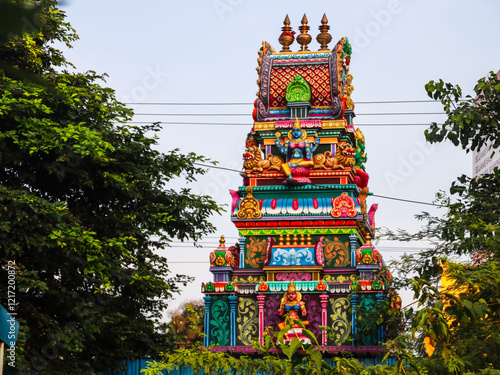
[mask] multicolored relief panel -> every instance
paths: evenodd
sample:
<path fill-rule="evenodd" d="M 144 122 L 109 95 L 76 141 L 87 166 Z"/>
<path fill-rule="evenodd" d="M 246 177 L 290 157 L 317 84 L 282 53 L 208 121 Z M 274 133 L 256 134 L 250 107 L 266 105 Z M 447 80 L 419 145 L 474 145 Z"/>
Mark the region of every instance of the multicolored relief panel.
<path fill-rule="evenodd" d="M 309 266 L 316 265 L 314 247 L 284 247 L 280 248 L 272 248 L 272 255 L 270 265 L 273 266 Z"/>
<path fill-rule="evenodd" d="M 266 257 L 267 242 L 267 238 L 249 237 L 246 242 L 245 249 L 245 263 L 244 268 L 250 268 L 258 269 L 263 268 Z"/>
<path fill-rule="evenodd" d="M 372 293 L 370 294 L 361 294 L 361 293 L 357 295 L 357 302 L 360 308 L 365 308 L 368 312 L 376 307 L 376 295 Z M 363 336 L 362 341 L 362 345 L 371 346 L 378 345 L 378 332 L 375 331 L 372 335 L 367 336 Z M 358 323 L 360 325 L 359 329 L 363 329 L 364 325 L 371 325 L 373 329 L 374 322 L 362 321 Z"/>
<path fill-rule="evenodd" d="M 352 310 L 350 300 L 348 296 L 338 296 L 329 298 L 327 312 L 327 324 L 332 330 L 333 338 L 329 338 L 328 345 L 353 345 L 348 339 L 351 333 L 351 328 Z"/>
<path fill-rule="evenodd" d="M 351 266 L 350 257 L 351 250 L 350 252 L 349 240 L 348 236 L 329 236 L 323 239 L 323 249 L 325 261 L 325 268 L 342 268 Z"/>
<path fill-rule="evenodd" d="M 226 346 L 230 344 L 230 313 L 228 295 L 212 295 L 210 307 L 209 336 L 209 345 Z"/>
<path fill-rule="evenodd" d="M 254 340 L 258 338 L 259 334 L 258 330 L 259 326 L 258 309 L 258 305 L 255 298 L 246 298 L 240 297 L 236 307 L 236 345 L 241 346 L 252 346 Z"/>

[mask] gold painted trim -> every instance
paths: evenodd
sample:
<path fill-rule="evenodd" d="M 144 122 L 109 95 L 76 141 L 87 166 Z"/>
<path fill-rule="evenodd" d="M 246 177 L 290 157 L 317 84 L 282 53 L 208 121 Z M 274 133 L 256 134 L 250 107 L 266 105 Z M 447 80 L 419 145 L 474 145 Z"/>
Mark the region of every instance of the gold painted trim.
<path fill-rule="evenodd" d="M 322 129 L 330 129 L 341 128 L 345 129 L 347 125 L 347 121 L 344 119 L 340 120 L 322 120 Z"/>
<path fill-rule="evenodd" d="M 254 130 L 257 131 L 261 131 L 276 130 L 275 127 L 275 122 L 254 122 Z"/>

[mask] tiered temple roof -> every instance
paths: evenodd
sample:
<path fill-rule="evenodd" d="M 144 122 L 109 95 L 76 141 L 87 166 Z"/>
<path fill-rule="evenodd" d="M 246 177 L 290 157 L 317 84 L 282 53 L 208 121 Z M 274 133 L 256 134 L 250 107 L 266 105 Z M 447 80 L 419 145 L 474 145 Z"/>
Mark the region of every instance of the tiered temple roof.
<path fill-rule="evenodd" d="M 382 326 L 376 333 L 363 337 L 361 345 L 353 345 L 351 334 L 360 329 L 355 307 L 375 308 L 377 303 L 391 298 L 390 273 L 385 269 L 383 258 L 370 241 L 375 236 L 374 215 L 377 205 L 367 208 L 369 174 L 365 171 L 365 140 L 361 130 L 354 128 L 354 104 L 351 98 L 353 77 L 349 72 L 351 49 L 348 39 L 343 37 L 329 50 L 328 45 L 332 39 L 326 16 L 321 20 L 318 37 L 319 51 L 308 51 L 311 40 L 306 16 L 301 20 L 300 33 L 296 38 L 287 15 L 279 39 L 282 49 L 279 53 L 266 41 L 258 52 L 258 92 L 253 113 L 254 124 L 247 137 L 243 165 L 243 185 L 232 191 L 232 220 L 239 232 L 239 242 L 229 248 L 222 239 L 219 247 L 210 254 L 210 268 L 215 280 L 203 284 L 202 290 L 205 295 L 205 345 L 224 351 L 253 352 L 252 341 L 261 338 L 268 325 L 277 331 L 287 315 L 307 321 L 307 326 L 329 352 L 350 351 L 361 357 L 376 357 L 384 351 L 385 330 Z M 334 335 L 324 335 L 320 326 L 330 326 Z M 289 50 L 295 39 L 300 46 L 298 53 Z"/>

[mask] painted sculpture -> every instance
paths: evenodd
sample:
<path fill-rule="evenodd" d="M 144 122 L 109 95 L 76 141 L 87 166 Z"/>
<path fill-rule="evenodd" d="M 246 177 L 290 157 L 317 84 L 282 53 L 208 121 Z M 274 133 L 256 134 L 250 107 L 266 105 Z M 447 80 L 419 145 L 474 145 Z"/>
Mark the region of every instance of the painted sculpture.
<path fill-rule="evenodd" d="M 296 184 L 305 183 L 310 183 L 310 181 L 307 177 L 309 170 L 314 164 L 312 160 L 312 154 L 316 149 L 320 142 L 320 138 L 316 136 L 313 144 L 307 138 L 307 132 L 301 128 L 300 121 L 296 118 L 292 129 L 288 132 L 288 136 L 286 141 L 283 145 L 280 141 L 281 133 L 277 131 L 275 143 L 282 154 L 286 154 L 286 163 L 282 163 L 281 167 L 287 178 L 284 182 Z M 301 177 L 293 177 L 297 175 Z"/>
<path fill-rule="evenodd" d="M 342 38 L 329 50 L 328 45 L 332 39 L 325 15 L 317 39 L 320 44 L 319 51 L 310 51 L 307 20 L 304 16 L 297 41 L 300 52 L 290 51 L 295 39 L 290 20 L 286 17 L 279 41 L 283 48 L 279 53 L 266 41 L 258 52 L 258 91 L 253 114 L 254 122 L 246 140 L 243 158 L 243 185 L 232 191 L 231 219 L 239 233 L 237 245 L 227 247 L 224 240 L 210 255 L 210 267 L 215 279 L 202 285 L 205 296 L 205 345 L 213 350 L 241 353 L 254 353 L 253 342 L 262 338 L 268 326 L 277 331 L 285 326 L 286 317 L 302 321 L 316 337 L 327 353 L 348 352 L 369 364 L 377 363 L 384 354 L 385 327 L 380 326 L 376 333 L 363 335 L 356 346 L 351 338 L 366 325 L 357 318 L 357 305 L 367 310 L 376 308 L 378 302 L 391 301 L 391 278 L 385 269 L 383 258 L 371 241 L 375 233 L 375 203 L 367 210 L 369 176 L 366 170 L 365 140 L 361 130 L 354 128 L 354 104 L 351 98 L 353 77 L 349 72 L 351 48 L 347 38 Z M 285 335 L 286 340 L 296 337 L 308 342 L 301 332 L 301 328 L 293 325 Z M 321 326 L 330 327 L 331 335 L 324 335 Z M 398 308 L 401 303 L 394 299 L 391 306 Z"/>
<path fill-rule="evenodd" d="M 279 315 L 284 317 L 284 321 L 278 325 L 278 329 L 282 329 L 287 325 L 291 325 L 291 329 L 286 332 L 285 337 L 285 343 L 290 342 L 295 336 L 304 343 L 310 344 L 312 342 L 302 332 L 302 327 L 294 322 L 299 320 L 306 315 L 307 312 L 305 304 L 302 300 L 302 294 L 296 290 L 293 280 L 289 284 L 287 291 L 284 294 L 281 300 L 278 312 Z M 309 321 L 301 321 L 304 326 L 309 325 Z"/>

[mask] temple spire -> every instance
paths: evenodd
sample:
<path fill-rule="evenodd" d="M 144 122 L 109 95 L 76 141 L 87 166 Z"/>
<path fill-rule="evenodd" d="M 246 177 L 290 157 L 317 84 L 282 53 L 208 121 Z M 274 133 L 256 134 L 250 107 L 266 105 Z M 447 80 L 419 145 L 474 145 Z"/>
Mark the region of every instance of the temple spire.
<path fill-rule="evenodd" d="M 225 247 L 225 236 L 223 235 L 221 235 L 221 237 L 219 241 L 219 247 Z"/>
<path fill-rule="evenodd" d="M 293 42 L 295 38 L 294 35 L 295 34 L 292 30 L 289 18 L 287 14 L 286 17 L 283 23 L 284 25 L 282 28 L 282 33 L 279 38 L 279 42 L 283 47 L 283 49 L 279 52 L 292 52 L 289 47 Z"/>
<path fill-rule="evenodd" d="M 316 39 L 320 45 L 320 47 L 319 51 L 324 51 L 329 50 L 328 45 L 331 41 L 333 37 L 327 31 L 331 28 L 328 24 L 328 20 L 326 16 L 326 14 L 324 14 L 321 21 L 322 26 L 319 26 L 320 34 L 319 33 Z"/>
<path fill-rule="evenodd" d="M 302 33 L 297 36 L 297 41 L 301 46 L 300 51 L 309 51 L 308 47 L 306 46 L 311 42 L 312 38 L 308 33 L 307 33 L 310 28 L 308 25 L 308 21 L 305 13 L 301 21 L 302 25 L 298 28 L 301 32 Z"/>

